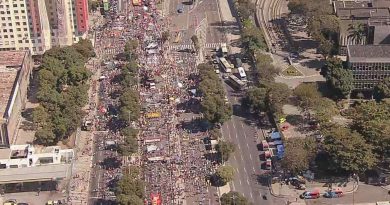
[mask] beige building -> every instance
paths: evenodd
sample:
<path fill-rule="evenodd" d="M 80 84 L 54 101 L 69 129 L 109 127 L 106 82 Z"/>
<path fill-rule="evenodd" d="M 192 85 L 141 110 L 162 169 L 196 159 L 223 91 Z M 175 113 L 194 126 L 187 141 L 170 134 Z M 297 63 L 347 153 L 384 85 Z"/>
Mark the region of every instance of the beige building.
<path fill-rule="evenodd" d="M 88 9 L 87 0 L 0 0 L 0 50 L 25 50 L 29 49 L 33 55 L 37 55 L 42 54 L 53 46 L 63 46 L 70 45 L 77 42 L 81 38 L 85 38 L 88 30 Z"/>
<path fill-rule="evenodd" d="M 0 51 L 0 116 L 1 114 L 0 123 L 0 147 L 8 147 L 15 140 L 18 123 L 20 119 L 21 110 L 24 109 L 27 97 L 27 91 L 33 64 L 30 51 Z"/>

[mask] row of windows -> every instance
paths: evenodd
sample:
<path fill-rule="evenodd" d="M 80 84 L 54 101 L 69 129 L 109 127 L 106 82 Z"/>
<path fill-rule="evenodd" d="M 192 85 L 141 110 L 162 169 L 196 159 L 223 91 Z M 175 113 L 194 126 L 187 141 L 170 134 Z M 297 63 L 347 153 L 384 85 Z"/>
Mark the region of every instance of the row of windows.
<path fill-rule="evenodd" d="M 356 80 L 381 80 L 386 78 L 390 75 L 382 75 L 375 74 L 371 75 L 353 75 L 353 78 Z"/>
<path fill-rule="evenodd" d="M 385 71 L 390 70 L 390 64 L 384 64 L 380 65 L 358 65 L 360 66 L 356 65 L 352 66 L 352 70 L 361 71 L 382 71 L 380 70 Z"/>

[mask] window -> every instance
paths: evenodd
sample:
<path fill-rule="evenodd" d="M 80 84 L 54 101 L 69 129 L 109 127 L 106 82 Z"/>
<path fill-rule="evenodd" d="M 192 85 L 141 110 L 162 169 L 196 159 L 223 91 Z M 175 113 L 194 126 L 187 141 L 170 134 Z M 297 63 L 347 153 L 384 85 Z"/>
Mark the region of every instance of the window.
<path fill-rule="evenodd" d="M 19 17 L 20 16 L 15 16 L 15 20 L 16 18 L 18 21 Z"/>
<path fill-rule="evenodd" d="M 39 47 L 39 51 L 43 51 L 42 47 Z"/>
<path fill-rule="evenodd" d="M 18 40 L 18 43 L 22 43 L 23 41 L 22 40 Z"/>
<path fill-rule="evenodd" d="M 8 35 L 4 35 L 4 38 L 8 38 Z"/>
<path fill-rule="evenodd" d="M 35 40 L 31 40 L 31 43 L 35 43 Z"/>
<path fill-rule="evenodd" d="M 18 13 L 19 11 L 18 10 L 14 10 L 14 13 Z"/>
<path fill-rule="evenodd" d="M 20 31 L 21 31 L 21 28 L 18 28 L 15 30 Z"/>
<path fill-rule="evenodd" d="M 6 23 L 2 23 L 2 26 L 6 26 Z"/>
<path fill-rule="evenodd" d="M 17 34 L 17 35 L 20 39 L 22 36 L 21 34 Z"/>
<path fill-rule="evenodd" d="M 9 32 L 13 32 L 13 29 L 9 29 Z"/>
<path fill-rule="evenodd" d="M 7 29 L 3 29 L 3 32 L 7 32 Z"/>
<path fill-rule="evenodd" d="M 23 25 L 27 25 L 27 23 L 25 22 L 23 22 Z"/>
<path fill-rule="evenodd" d="M 13 7 L 17 7 L 17 4 L 13 4 Z"/>
<path fill-rule="evenodd" d="M 29 43 L 29 40 L 25 40 L 25 43 Z"/>
<path fill-rule="evenodd" d="M 16 26 L 20 26 L 20 22 L 16 22 Z"/>

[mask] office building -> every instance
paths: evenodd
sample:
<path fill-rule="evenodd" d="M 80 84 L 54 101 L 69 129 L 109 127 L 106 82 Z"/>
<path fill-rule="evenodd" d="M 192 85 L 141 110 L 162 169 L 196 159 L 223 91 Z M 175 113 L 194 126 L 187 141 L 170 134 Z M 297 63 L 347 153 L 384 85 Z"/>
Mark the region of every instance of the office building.
<path fill-rule="evenodd" d="M 380 45 L 347 45 L 347 57 L 348 69 L 352 70 L 354 81 L 354 86 L 355 90 L 370 90 L 377 84 L 384 79 L 390 77 L 390 44 L 384 44 Z"/>
<path fill-rule="evenodd" d="M 70 45 L 77 42 L 81 38 L 85 38 L 88 30 L 88 4 L 87 0 L 0 0 L 0 50 L 25 50 L 29 49 L 33 55 L 39 55 L 43 53 L 54 46 L 63 46 Z"/>

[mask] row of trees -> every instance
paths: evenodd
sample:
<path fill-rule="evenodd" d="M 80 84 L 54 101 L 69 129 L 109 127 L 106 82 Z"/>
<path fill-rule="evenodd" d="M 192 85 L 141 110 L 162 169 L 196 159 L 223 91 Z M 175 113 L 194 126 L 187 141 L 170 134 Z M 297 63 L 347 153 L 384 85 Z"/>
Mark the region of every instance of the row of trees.
<path fill-rule="evenodd" d="M 138 76 L 139 68 L 136 50 L 138 47 L 138 41 L 134 40 L 130 40 L 125 44 L 124 55 L 127 61 L 122 67 L 121 74 L 119 74 L 118 79 L 121 86 L 119 101 L 119 119 L 122 123 L 121 124 L 126 126 L 121 128 L 120 133 L 124 138 L 124 141 L 120 144 L 118 149 L 119 153 L 123 155 L 128 156 L 138 151 L 138 130 L 132 127 L 132 121 L 137 121 L 140 116 L 140 109 L 141 109 L 139 96 L 137 91 L 135 87 L 137 86 L 138 82 Z"/>
<path fill-rule="evenodd" d="M 285 169 L 295 173 L 308 169 L 310 162 L 316 160 L 318 166 L 321 170 L 336 172 L 361 173 L 375 166 L 378 162 L 382 162 L 390 156 L 390 131 L 389 122 L 390 112 L 389 103 L 385 101 L 378 102 L 374 101 L 360 102 L 357 103 L 348 111 L 349 117 L 353 121 L 345 127 L 333 122 L 332 116 L 339 114 L 336 104 L 332 101 L 321 96 L 314 83 L 308 83 L 299 85 L 294 91 L 294 95 L 298 106 L 305 112 L 310 112 L 315 111 L 311 118 L 321 123 L 320 132 L 323 136 L 324 141 L 318 146 L 314 138 L 297 139 L 295 138 L 286 140 L 285 149 L 285 156 L 282 162 Z"/>
<path fill-rule="evenodd" d="M 71 46 L 61 48 L 57 47 L 49 50 L 43 55 L 42 63 L 38 71 L 38 86 L 37 99 L 40 105 L 32 111 L 32 119 L 37 128 L 35 136 L 35 142 L 44 145 L 53 145 L 66 138 L 75 131 L 80 124 L 84 114 L 81 109 L 88 102 L 88 81 L 91 75 L 90 71 L 85 68 L 85 64 L 89 58 L 95 55 L 91 42 L 88 40 L 80 40 L 78 43 Z"/>
<path fill-rule="evenodd" d="M 213 67 L 207 64 L 199 64 L 198 67 L 200 80 L 199 85 L 199 90 L 202 95 L 202 99 L 201 103 L 202 111 L 205 119 L 209 122 L 213 124 L 222 123 L 229 119 L 232 114 L 232 109 L 231 105 L 225 102 L 225 92 L 221 81 L 214 71 Z"/>
<path fill-rule="evenodd" d="M 145 198 L 144 188 L 145 186 L 144 182 L 140 178 L 140 172 L 139 168 L 132 166 L 124 170 L 124 174 L 120 180 L 116 183 L 115 191 L 116 197 L 116 201 L 117 201 L 119 205 L 143 205 L 144 203 L 143 199 Z"/>

